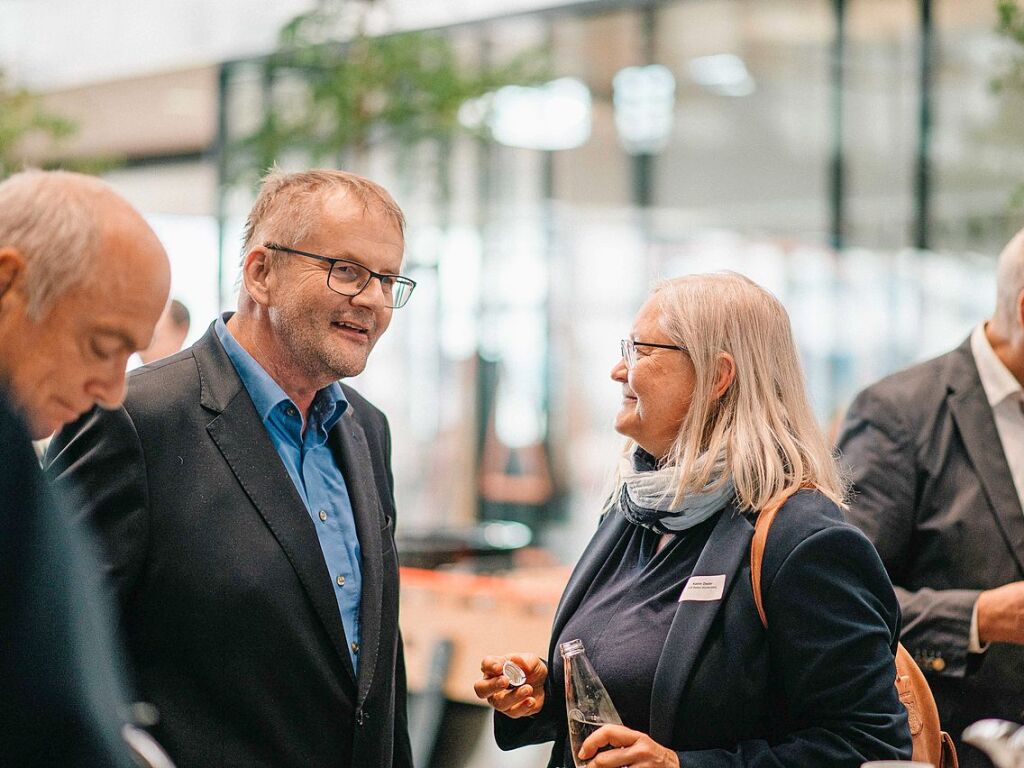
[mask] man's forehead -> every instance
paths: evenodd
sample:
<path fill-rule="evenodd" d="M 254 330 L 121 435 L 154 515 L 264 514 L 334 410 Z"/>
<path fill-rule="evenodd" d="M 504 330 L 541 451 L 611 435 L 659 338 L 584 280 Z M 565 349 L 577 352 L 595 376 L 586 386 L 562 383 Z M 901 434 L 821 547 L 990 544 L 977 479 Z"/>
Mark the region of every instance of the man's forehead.
<path fill-rule="evenodd" d="M 361 231 L 357 229 L 343 229 L 344 243 L 332 244 L 336 250 L 340 246 L 344 246 L 351 250 L 359 250 L 360 246 L 375 247 L 383 247 L 390 251 L 394 251 L 400 254 L 404 251 L 404 240 L 400 232 L 383 229 L 371 229 L 367 231 Z"/>
<path fill-rule="evenodd" d="M 344 229 L 349 236 L 404 248 L 404 236 L 400 226 L 393 213 L 388 210 L 382 202 L 373 200 L 362 200 L 348 190 L 334 190 L 322 199 L 317 224 L 321 227 Z"/>

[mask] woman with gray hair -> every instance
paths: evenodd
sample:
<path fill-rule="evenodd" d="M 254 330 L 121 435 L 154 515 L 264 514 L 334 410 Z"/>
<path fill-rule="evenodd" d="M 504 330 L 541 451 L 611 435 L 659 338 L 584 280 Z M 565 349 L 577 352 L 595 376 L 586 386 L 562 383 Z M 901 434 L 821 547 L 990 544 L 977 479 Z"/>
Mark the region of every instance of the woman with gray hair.
<path fill-rule="evenodd" d="M 658 768 L 748 766 L 858 766 L 867 760 L 910 759 L 911 743 L 906 714 L 894 686 L 900 608 L 875 549 L 861 533 L 842 521 L 845 487 L 830 448 L 812 415 L 786 311 L 775 297 L 738 273 L 718 273 L 677 278 L 658 286 L 640 310 L 612 374 L 624 397 L 614 425 L 627 439 L 613 495 L 597 531 L 572 574 L 556 614 L 547 662 L 528 652 L 486 657 L 474 691 L 496 709 L 495 734 L 502 749 L 554 740 L 550 766 Z M 581 639 L 624 724 L 604 726 L 588 737 L 574 760 L 567 735 L 560 643 Z M 762 624 L 752 587 L 751 542 L 759 512 L 777 509 L 759 573 L 766 624 Z M 510 660 L 526 672 L 526 683 L 512 688 L 502 666 Z"/>

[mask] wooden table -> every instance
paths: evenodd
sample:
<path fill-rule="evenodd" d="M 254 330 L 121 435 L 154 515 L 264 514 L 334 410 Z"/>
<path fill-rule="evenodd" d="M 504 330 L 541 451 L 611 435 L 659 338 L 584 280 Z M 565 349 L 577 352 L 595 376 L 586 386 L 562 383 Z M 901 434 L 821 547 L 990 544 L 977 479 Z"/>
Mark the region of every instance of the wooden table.
<path fill-rule="evenodd" d="M 400 621 L 404 640 L 409 689 L 414 692 L 423 692 L 443 641 L 450 641 L 450 655 L 444 654 L 443 693 L 448 700 L 483 705 L 474 695 L 473 684 L 480 676 L 480 662 L 484 656 L 529 651 L 543 657 L 547 656 L 552 619 L 569 574 L 569 568 L 519 569 L 500 576 L 401 568 L 401 588 Z"/>

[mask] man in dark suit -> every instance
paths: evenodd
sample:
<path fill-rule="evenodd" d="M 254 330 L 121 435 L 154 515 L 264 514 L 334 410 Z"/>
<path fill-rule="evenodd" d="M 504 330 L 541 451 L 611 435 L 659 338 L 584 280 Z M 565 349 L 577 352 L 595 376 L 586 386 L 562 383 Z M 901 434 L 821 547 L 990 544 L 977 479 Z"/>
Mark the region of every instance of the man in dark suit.
<path fill-rule="evenodd" d="M 76 174 L 24 172 L 0 184 L 0 764 L 22 767 L 128 768 L 135 764 L 122 736 L 131 716 L 107 585 L 100 580 L 92 539 L 63 513 L 74 501 L 52 495 L 38 466 L 29 437 L 42 438 L 95 405 L 117 407 L 124 396 L 124 364 L 131 353 L 148 346 L 169 288 L 169 266 L 162 246 L 140 215 L 101 181 Z"/>
<path fill-rule="evenodd" d="M 887 378 L 861 392 L 849 410 L 838 443 L 852 474 L 854 493 L 848 518 L 864 530 L 877 547 L 896 587 L 903 611 L 902 641 L 928 676 L 945 728 L 957 739 L 968 724 L 988 716 L 1024 722 L 1024 517 L 1021 500 L 1024 493 L 1024 418 L 1021 383 L 1024 379 L 1024 236 L 1021 232 L 1005 248 L 998 265 L 996 312 L 954 351 Z M 988 765 L 977 753 L 967 748 L 962 765 Z"/>
<path fill-rule="evenodd" d="M 80 491 L 105 544 L 106 564 L 118 588 L 125 633 L 142 694 L 161 712 L 158 737 L 181 767 L 240 766 L 247 768 L 411 768 L 403 653 L 398 628 L 398 565 L 394 547 L 394 508 L 389 429 L 385 416 L 339 379 L 359 374 L 396 308 L 405 303 L 415 283 L 399 275 L 404 247 L 402 213 L 386 191 L 366 179 L 336 170 L 272 174 L 265 179 L 246 225 L 238 312 L 219 319 L 193 347 L 132 373 L 124 406 L 116 412 L 94 412 L 56 437 L 48 453 L 48 468 Z"/>

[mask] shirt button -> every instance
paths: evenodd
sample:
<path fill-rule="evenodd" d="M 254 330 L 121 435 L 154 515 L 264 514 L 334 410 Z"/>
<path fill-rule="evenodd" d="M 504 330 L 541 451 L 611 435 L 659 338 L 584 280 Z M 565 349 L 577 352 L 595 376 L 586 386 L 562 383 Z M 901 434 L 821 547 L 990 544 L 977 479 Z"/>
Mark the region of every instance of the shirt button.
<path fill-rule="evenodd" d="M 359 652 L 359 645 L 358 643 L 353 641 L 351 644 L 351 648 L 354 654 Z"/>
<path fill-rule="evenodd" d="M 319 513 L 319 518 L 322 522 L 327 520 L 327 514 L 325 510 L 320 510 Z"/>
<path fill-rule="evenodd" d="M 342 575 L 338 575 L 336 581 L 337 585 L 340 586 L 344 586 L 345 582 L 345 577 Z"/>
<path fill-rule="evenodd" d="M 289 416 L 293 416 L 293 417 L 297 415 L 297 410 L 293 407 L 288 407 L 286 411 L 287 415 Z"/>

